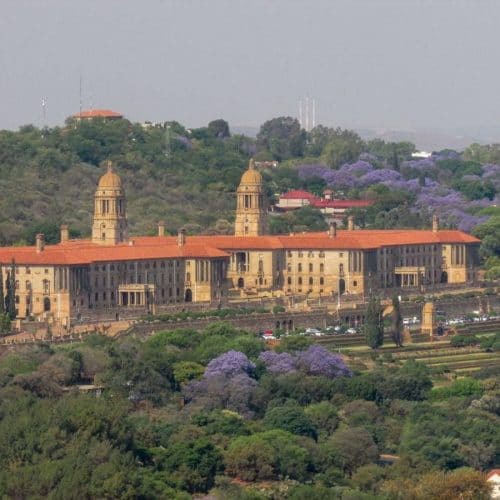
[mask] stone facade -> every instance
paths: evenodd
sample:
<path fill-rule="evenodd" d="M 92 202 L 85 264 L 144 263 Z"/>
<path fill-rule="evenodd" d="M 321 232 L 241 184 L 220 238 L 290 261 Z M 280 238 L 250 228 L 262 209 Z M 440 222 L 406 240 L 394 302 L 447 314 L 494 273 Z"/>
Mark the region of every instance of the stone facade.
<path fill-rule="evenodd" d="M 268 235 L 262 178 L 251 160 L 237 191 L 235 235 L 187 236 L 181 230 L 177 237 L 165 236 L 164 223 L 159 223 L 157 236 L 130 238 L 128 234 L 125 192 L 120 178 L 109 164 L 97 187 L 91 239 L 70 240 L 68 226 L 61 226 L 61 242 L 56 245 L 45 245 L 43 235 L 38 235 L 36 246 L 0 248 L 0 264 L 4 280 L 9 270 L 14 266 L 18 318 L 37 317 L 68 321 L 81 318 L 101 317 L 104 311 L 117 311 L 115 316 L 157 311 L 178 304 L 193 302 L 216 305 L 255 298 L 306 296 L 315 297 L 362 296 L 379 289 L 402 288 L 422 290 L 444 283 L 472 283 L 477 273 L 479 240 L 459 231 L 440 230 L 435 218 L 432 230 L 356 230 L 351 220 L 346 230 L 338 231 L 334 222 L 326 232 Z"/>

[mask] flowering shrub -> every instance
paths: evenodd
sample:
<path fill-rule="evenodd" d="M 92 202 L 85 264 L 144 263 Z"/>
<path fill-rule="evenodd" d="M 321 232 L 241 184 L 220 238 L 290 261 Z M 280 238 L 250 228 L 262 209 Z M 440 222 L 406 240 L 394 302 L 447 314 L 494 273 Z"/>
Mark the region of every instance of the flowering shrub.
<path fill-rule="evenodd" d="M 298 352 L 294 355 L 287 353 L 278 354 L 273 351 L 264 351 L 259 357 L 270 373 L 281 374 L 288 374 L 300 369 L 311 375 L 333 378 L 341 376 L 350 376 L 351 372 L 340 356 L 333 354 L 326 349 L 320 346 L 315 345 L 309 347 L 307 350 Z"/>
<path fill-rule="evenodd" d="M 277 353 L 274 351 L 269 350 L 261 353 L 259 358 L 265 365 L 267 370 L 272 373 L 283 374 L 291 373 L 296 371 L 295 360 L 293 356 L 288 353 Z"/>
<path fill-rule="evenodd" d="M 252 372 L 255 366 L 247 357 L 244 353 L 232 350 L 227 352 L 210 361 L 205 370 L 204 377 L 208 378 L 216 376 L 223 376 L 230 377 L 238 374 L 245 373 L 247 374 Z"/>
<path fill-rule="evenodd" d="M 473 214 L 477 209 L 495 204 L 497 200 L 482 199 L 470 201 L 461 193 L 437 181 L 442 175 L 442 171 L 452 173 L 441 166 L 436 162 L 458 160 L 458 156 L 453 150 L 442 154 L 422 159 L 405 161 L 401 165 L 401 172 L 387 168 L 376 169 L 370 161 L 365 161 L 368 157 L 350 164 L 344 164 L 337 170 L 333 170 L 322 164 L 306 164 L 298 166 L 298 174 L 301 179 L 316 177 L 321 178 L 328 186 L 338 190 L 363 189 L 373 185 L 382 184 L 392 189 L 407 192 L 416 196 L 416 202 L 411 211 L 424 219 L 429 218 L 431 214 L 436 214 L 440 217 L 443 227 L 455 227 L 461 230 L 469 232 L 477 225 L 483 223 L 489 217 L 479 217 Z M 482 166 L 482 179 L 490 181 L 500 191 L 500 165 L 488 164 Z M 461 176 L 464 183 L 479 182 L 481 177 L 474 171 Z"/>
<path fill-rule="evenodd" d="M 380 183 L 384 183 L 394 181 L 398 181 L 402 179 L 401 173 L 391 169 L 380 169 L 370 171 L 363 175 L 359 180 L 359 186 L 366 187 L 375 184 Z"/>
<path fill-rule="evenodd" d="M 333 378 L 341 376 L 351 376 L 352 374 L 350 370 L 345 364 L 341 357 L 330 352 L 322 346 L 314 345 L 309 347 L 306 351 L 299 352 L 297 356 L 297 365 L 311 375 L 318 375 Z"/>

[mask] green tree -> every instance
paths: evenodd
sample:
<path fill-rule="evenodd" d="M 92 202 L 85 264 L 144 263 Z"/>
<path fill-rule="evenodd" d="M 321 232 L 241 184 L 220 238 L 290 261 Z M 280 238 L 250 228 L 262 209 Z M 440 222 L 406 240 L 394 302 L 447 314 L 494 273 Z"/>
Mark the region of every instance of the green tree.
<path fill-rule="evenodd" d="M 484 223 L 477 226 L 473 229 L 472 234 L 480 239 L 481 239 L 480 253 L 483 258 L 487 258 L 493 256 L 500 256 L 500 214 L 492 217 Z"/>
<path fill-rule="evenodd" d="M 373 349 L 380 347 L 383 343 L 384 329 L 380 301 L 377 297 L 373 296 L 369 300 L 364 328 L 367 345 Z"/>
<path fill-rule="evenodd" d="M 421 477 L 415 489 L 416 494 L 419 499 L 424 499 L 435 498 L 439 500 L 487 500 L 491 498 L 491 485 L 486 480 L 485 476 L 481 472 L 468 468 L 462 468 L 448 473 L 441 471 L 431 472 Z"/>
<path fill-rule="evenodd" d="M 208 125 L 208 128 L 213 134 L 216 138 L 222 139 L 230 136 L 230 131 L 228 122 L 222 119 L 212 120 Z"/>
<path fill-rule="evenodd" d="M 317 430 L 320 437 L 331 435 L 336 429 L 339 423 L 339 417 L 336 408 L 328 401 L 323 401 L 311 404 L 305 408 L 304 412 L 309 418 L 312 424 Z"/>
<path fill-rule="evenodd" d="M 392 304 L 393 308 L 391 324 L 391 332 L 392 338 L 395 343 L 397 347 L 402 347 L 403 343 L 403 325 L 399 298 L 396 293 L 392 298 Z"/>
<path fill-rule="evenodd" d="M 162 447 L 151 450 L 152 456 L 157 468 L 161 471 L 168 473 L 169 481 L 172 485 L 190 492 L 207 492 L 214 484 L 216 474 L 222 470 L 222 457 L 220 453 L 212 443 L 207 438 L 201 438 L 185 442 L 186 441 L 172 444 L 166 448 Z"/>
<path fill-rule="evenodd" d="M 345 163 L 350 163 L 356 161 L 363 149 L 364 144 L 359 135 L 352 131 L 346 130 L 336 129 L 323 149 L 322 158 L 328 166 L 337 169 Z"/>
<path fill-rule="evenodd" d="M 263 422 L 267 427 L 273 429 L 273 428 L 285 430 L 294 434 L 307 436 L 316 439 L 317 437 L 317 432 L 310 419 L 299 405 L 294 400 L 281 405 L 279 405 L 268 409 L 264 417 Z"/>
<path fill-rule="evenodd" d="M 201 364 L 189 361 L 181 361 L 173 364 L 173 371 L 176 382 L 180 384 L 187 382 L 191 380 L 196 379 L 201 377 L 205 369 L 205 367 Z"/>
<path fill-rule="evenodd" d="M 337 430 L 329 440 L 322 445 L 322 451 L 325 462 L 325 466 L 333 465 L 341 468 L 344 472 L 350 476 L 358 467 L 375 461 L 378 457 L 378 449 L 370 434 L 364 428 L 358 427 L 354 427 Z"/>
<path fill-rule="evenodd" d="M 282 161 L 294 157 L 298 157 L 303 156 L 306 140 L 306 135 L 305 131 L 301 129 L 297 119 L 290 117 L 278 117 L 265 122 L 260 128 L 257 138 L 257 145 L 260 151 L 269 151 L 275 160 Z"/>
<path fill-rule="evenodd" d="M 298 440 L 294 435 L 282 430 L 271 430 L 269 431 L 256 433 L 250 436 L 242 436 L 235 439 L 230 443 L 225 455 L 226 472 L 231 476 L 235 476 L 244 480 L 251 481 L 271 479 L 287 476 L 292 479 L 303 480 L 308 477 L 308 472 L 311 466 L 311 457 L 309 451 L 298 444 Z"/>
<path fill-rule="evenodd" d="M 4 315 L 5 309 L 5 298 L 4 294 L 3 277 L 3 273 L 1 263 L 0 266 L 0 314 Z"/>
<path fill-rule="evenodd" d="M 16 278 L 15 273 L 15 262 L 13 261 L 11 265 L 9 270 L 7 272 L 6 287 L 5 310 L 11 320 L 14 320 L 16 317 L 15 289 Z"/>
<path fill-rule="evenodd" d="M 0 334 L 4 335 L 10 333 L 11 329 L 11 321 L 10 316 L 6 313 L 0 313 Z"/>

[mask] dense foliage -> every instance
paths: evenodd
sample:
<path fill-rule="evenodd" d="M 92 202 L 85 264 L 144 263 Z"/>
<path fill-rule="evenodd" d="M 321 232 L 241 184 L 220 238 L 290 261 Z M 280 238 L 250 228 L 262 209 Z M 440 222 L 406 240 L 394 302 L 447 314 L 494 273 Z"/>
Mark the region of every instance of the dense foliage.
<path fill-rule="evenodd" d="M 190 233 L 231 233 L 235 202 L 234 193 L 250 157 L 281 161 L 278 167 L 263 170 L 268 204 L 275 202 L 275 195 L 289 189 L 302 188 L 321 196 L 325 188 L 333 189 L 335 197 L 372 199 L 375 203 L 369 210 L 353 210 L 357 224 L 363 227 L 391 228 L 396 227 L 429 227 L 431 214 L 438 213 L 443 226 L 472 231 L 483 240 L 482 257 L 500 256 L 498 197 L 500 186 L 500 171 L 498 147 L 473 145 L 461 154 L 450 150 L 441 151 L 425 159 L 412 159 L 415 145 L 405 142 L 389 143 L 379 140 L 364 141 L 353 131 L 319 125 L 308 133 L 301 129 L 297 120 L 289 116 L 270 119 L 262 125 L 256 139 L 240 135 L 231 135 L 228 123 L 221 119 L 213 120 L 205 127 L 190 130 L 175 121 L 148 128 L 126 120 L 104 121 L 100 119 L 79 122 L 70 119 L 63 127 L 39 129 L 27 125 L 16 132 L 0 130 L 0 186 L 4 195 L 1 201 L 0 244 L 33 242 L 36 233 L 43 232 L 48 242 L 58 241 L 60 223 L 69 223 L 72 236 L 88 235 L 90 231 L 94 189 L 104 161 L 111 159 L 117 163 L 127 191 L 129 222 L 132 234 L 154 234 L 156 222 L 161 219 L 166 221 L 168 230 L 174 233 L 182 226 Z M 316 210 L 307 207 L 297 212 L 271 215 L 269 227 L 272 233 L 326 229 L 323 216 Z M 496 276 L 500 267 L 496 261 L 487 265 L 498 269 L 490 274 Z"/>
<path fill-rule="evenodd" d="M 366 499 L 433 498 L 428 491 L 440 491 L 440 498 L 487 498 L 488 489 L 481 471 L 500 463 L 500 400 L 496 378 L 463 378 L 446 387 L 433 388 L 427 368 L 412 360 L 401 366 L 379 366 L 359 374 L 350 370 L 342 357 L 299 336 L 285 338 L 278 351 L 269 350 L 260 338 L 222 323 L 213 323 L 204 331 L 182 330 L 160 332 L 144 340 L 125 338 L 114 341 L 96 335 L 81 343 L 58 347 L 36 346 L 3 353 L 0 358 L 0 496 L 20 498 L 190 498 L 192 494 L 209 492 L 215 499 L 238 498 L 355 498 Z M 399 460 L 381 467 L 379 454 L 399 455 Z"/>

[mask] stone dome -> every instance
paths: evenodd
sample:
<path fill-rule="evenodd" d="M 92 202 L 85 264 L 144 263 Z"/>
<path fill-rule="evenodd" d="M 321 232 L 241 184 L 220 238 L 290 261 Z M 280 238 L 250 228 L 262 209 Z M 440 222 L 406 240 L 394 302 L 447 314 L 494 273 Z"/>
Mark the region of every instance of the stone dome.
<path fill-rule="evenodd" d="M 254 159 L 250 159 L 248 170 L 244 172 L 239 185 L 250 184 L 262 184 L 262 176 L 255 168 Z"/>
<path fill-rule="evenodd" d="M 113 188 L 117 189 L 122 187 L 121 179 L 114 171 L 113 166 L 111 161 L 107 161 L 107 171 L 100 179 L 98 185 L 99 188 Z"/>

